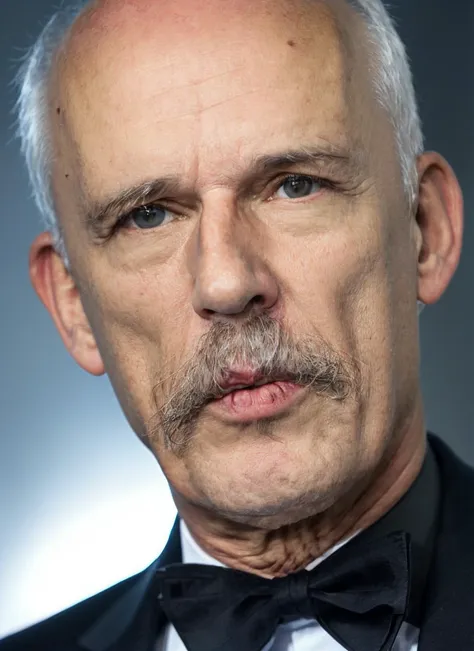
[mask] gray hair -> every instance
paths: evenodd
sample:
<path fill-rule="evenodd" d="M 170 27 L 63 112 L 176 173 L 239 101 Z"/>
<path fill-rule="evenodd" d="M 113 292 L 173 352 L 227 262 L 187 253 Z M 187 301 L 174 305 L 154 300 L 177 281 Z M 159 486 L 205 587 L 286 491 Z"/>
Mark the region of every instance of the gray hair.
<path fill-rule="evenodd" d="M 67 257 L 64 242 L 54 203 L 51 180 L 52 147 L 48 132 L 48 88 L 54 57 L 66 39 L 75 21 L 88 4 L 88 0 L 82 0 L 55 13 L 49 21 L 25 58 L 17 78 L 19 90 L 18 108 L 18 131 L 29 174 L 35 200 L 46 227 L 53 235 L 56 249 L 67 263 Z M 416 160 L 423 150 L 423 137 L 409 62 L 404 46 L 386 9 L 381 0 L 347 0 L 365 21 L 370 45 L 374 54 L 372 69 L 373 82 L 377 100 L 387 113 L 393 126 L 405 191 L 410 205 L 416 199 L 418 180 Z"/>

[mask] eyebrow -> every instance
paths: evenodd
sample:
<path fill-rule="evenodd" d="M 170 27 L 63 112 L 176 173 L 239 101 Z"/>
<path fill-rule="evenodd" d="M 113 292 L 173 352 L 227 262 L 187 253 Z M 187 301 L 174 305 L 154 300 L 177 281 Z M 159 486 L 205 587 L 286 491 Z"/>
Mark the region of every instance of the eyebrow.
<path fill-rule="evenodd" d="M 353 154 L 349 150 L 330 145 L 322 147 L 301 147 L 274 154 L 267 154 L 256 157 L 253 162 L 250 169 L 250 175 L 257 175 L 261 172 L 265 172 L 290 165 L 305 164 L 317 164 L 344 169 L 352 168 L 355 163 Z"/>
<path fill-rule="evenodd" d="M 347 149 L 329 144 L 322 146 L 303 146 L 273 154 L 265 154 L 256 156 L 243 176 L 242 188 L 246 188 L 254 183 L 255 179 L 276 171 L 298 165 L 318 168 L 316 174 L 343 177 L 337 180 L 346 180 L 360 175 L 361 168 L 359 156 Z"/>
<path fill-rule="evenodd" d="M 183 193 L 184 189 L 178 176 L 168 176 L 149 181 L 141 182 L 137 184 L 120 191 L 114 195 L 101 201 L 86 201 L 87 207 L 85 218 L 86 225 L 92 230 L 99 230 L 102 225 L 106 224 L 120 215 L 128 212 L 141 205 L 145 205 L 153 201 L 157 201 L 157 197 L 172 196 Z"/>
<path fill-rule="evenodd" d="M 100 201 L 87 201 L 87 208 L 85 217 L 86 225 L 92 230 L 100 230 L 100 227 L 121 215 L 129 212 L 139 206 L 166 198 L 183 197 L 196 200 L 196 192 L 184 186 L 181 177 L 176 174 L 138 183 Z M 254 158 L 245 172 L 240 183 L 241 188 L 245 188 L 254 183 L 256 179 L 283 168 L 298 165 L 316 165 L 324 169 L 326 174 L 355 175 L 360 169 L 356 156 L 348 150 L 331 145 L 300 147 L 272 154 L 263 154 Z"/>

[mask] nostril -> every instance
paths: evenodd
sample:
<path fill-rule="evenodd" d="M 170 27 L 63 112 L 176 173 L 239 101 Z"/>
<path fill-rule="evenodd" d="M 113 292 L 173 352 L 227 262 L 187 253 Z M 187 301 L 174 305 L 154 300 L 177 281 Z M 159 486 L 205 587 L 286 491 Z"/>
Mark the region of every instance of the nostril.
<path fill-rule="evenodd" d="M 212 317 L 213 315 L 219 313 L 215 310 L 213 310 L 208 308 L 204 308 L 202 311 L 202 315 L 206 317 Z"/>
<path fill-rule="evenodd" d="M 275 280 L 270 276 L 251 274 L 244 276 L 236 272 L 211 273 L 205 269 L 196 279 L 194 284 L 192 301 L 194 309 L 198 314 L 207 319 L 220 315 L 233 315 L 246 316 L 252 312 L 259 313 L 272 307 L 277 300 L 278 294 L 278 288 Z"/>

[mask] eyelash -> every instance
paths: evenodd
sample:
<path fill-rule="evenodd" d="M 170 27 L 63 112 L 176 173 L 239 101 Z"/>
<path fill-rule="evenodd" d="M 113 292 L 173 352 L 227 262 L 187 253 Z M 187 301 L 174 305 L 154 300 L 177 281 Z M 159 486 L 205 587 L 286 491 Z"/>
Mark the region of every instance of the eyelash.
<path fill-rule="evenodd" d="M 272 186 L 271 196 L 267 200 L 271 201 L 275 200 L 275 195 L 279 188 L 288 180 L 297 177 L 308 178 L 320 185 L 322 189 L 337 190 L 338 186 L 335 182 L 329 180 L 315 175 L 300 173 L 287 174 L 283 176 L 280 176 L 268 184 Z M 111 236 L 117 231 L 125 227 L 125 225 L 132 217 L 134 212 L 142 208 L 157 206 L 170 210 L 166 205 L 166 200 L 161 201 L 152 201 L 142 204 L 123 214 L 118 218 L 112 228 Z M 307 197 L 303 197 L 301 201 L 310 199 L 313 195 L 312 194 Z M 296 203 L 299 199 L 289 199 L 287 200 Z M 179 214 L 176 219 L 179 219 Z"/>

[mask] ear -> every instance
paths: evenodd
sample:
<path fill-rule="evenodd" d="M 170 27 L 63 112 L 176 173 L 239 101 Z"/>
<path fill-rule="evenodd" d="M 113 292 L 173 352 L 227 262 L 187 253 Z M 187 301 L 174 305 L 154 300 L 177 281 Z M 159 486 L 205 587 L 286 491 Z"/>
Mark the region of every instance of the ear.
<path fill-rule="evenodd" d="M 455 174 L 449 164 L 440 154 L 429 151 L 418 158 L 419 190 L 418 207 L 416 217 L 416 236 L 418 259 L 418 299 L 427 304 L 431 304 L 439 300 L 449 284 L 458 266 L 462 247 L 463 225 L 463 201 L 462 192 Z"/>
<path fill-rule="evenodd" d="M 56 326 L 67 349 L 78 364 L 86 371 L 97 376 L 104 374 L 104 366 L 93 334 L 83 308 L 79 292 L 71 275 L 65 266 L 62 259 L 55 250 L 51 233 L 45 232 L 38 236 L 31 246 L 29 259 L 30 279 L 37 294 L 49 312 Z"/>

